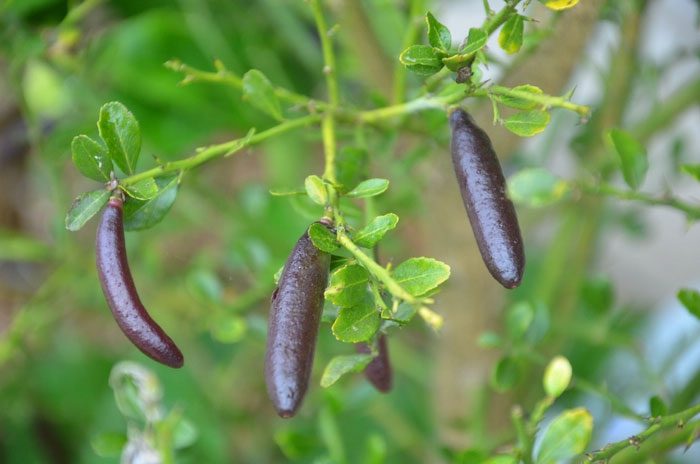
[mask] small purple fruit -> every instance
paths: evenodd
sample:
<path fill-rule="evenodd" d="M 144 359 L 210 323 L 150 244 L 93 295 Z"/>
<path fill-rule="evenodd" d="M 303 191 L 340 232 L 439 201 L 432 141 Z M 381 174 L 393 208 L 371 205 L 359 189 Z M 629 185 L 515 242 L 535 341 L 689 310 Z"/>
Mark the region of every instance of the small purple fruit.
<path fill-rule="evenodd" d="M 477 126 L 469 114 L 459 108 L 449 116 L 452 132 L 451 148 L 453 164 L 463 200 L 479 250 L 488 269 L 494 278 L 506 288 L 515 288 L 520 284 L 523 274 L 525 259 L 521 235 L 514 206 L 506 193 L 506 183 L 497 157 L 487 134 Z"/>
<path fill-rule="evenodd" d="M 392 389 L 393 381 L 393 373 L 389 357 L 387 341 L 385 334 L 380 334 L 377 341 L 378 345 L 378 352 L 376 357 L 365 367 L 364 372 L 366 378 L 377 390 L 383 393 L 387 393 Z M 365 343 L 356 344 L 356 352 L 366 354 L 371 353 L 371 348 Z"/>
<path fill-rule="evenodd" d="M 269 397 L 280 417 L 287 418 L 294 416 L 301 404 L 307 390 L 313 363 L 315 346 L 324 300 L 324 291 L 327 286 L 331 255 L 316 249 L 306 231 L 298 240 L 285 265 L 276 290 L 273 294 L 268 326 L 267 348 L 265 362 L 265 378 Z"/>
<path fill-rule="evenodd" d="M 118 197 L 111 197 L 103 214 L 97 230 L 96 251 L 97 268 L 104 295 L 118 325 L 129 340 L 146 355 L 163 364 L 175 368 L 181 368 L 184 362 L 183 355 L 173 341 L 150 316 L 141 302 L 134 284 L 127 259 L 124 236 L 123 215 L 123 200 Z"/>

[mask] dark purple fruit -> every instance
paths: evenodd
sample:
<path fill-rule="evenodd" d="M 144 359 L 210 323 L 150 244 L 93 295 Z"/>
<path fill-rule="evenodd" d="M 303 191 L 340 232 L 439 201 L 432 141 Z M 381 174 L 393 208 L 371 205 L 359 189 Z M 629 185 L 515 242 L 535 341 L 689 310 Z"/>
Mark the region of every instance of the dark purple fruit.
<path fill-rule="evenodd" d="M 385 334 L 380 334 L 378 340 L 378 354 L 366 367 L 364 371 L 365 376 L 370 383 L 379 391 L 383 393 L 387 393 L 391 390 L 393 382 L 393 375 L 389 357 L 387 342 Z M 366 354 L 371 353 L 371 347 L 364 343 L 356 344 L 356 352 Z"/>
<path fill-rule="evenodd" d="M 156 361 L 174 368 L 182 367 L 184 360 L 181 352 L 173 341 L 149 315 L 140 300 L 135 287 L 127 259 L 125 246 L 123 222 L 123 201 L 117 197 L 111 197 L 97 229 L 96 252 L 97 269 L 104 295 L 117 323 L 123 332 L 142 352 Z"/>
<path fill-rule="evenodd" d="M 306 392 L 312 368 L 316 341 L 324 299 L 324 291 L 327 285 L 330 262 L 330 255 L 316 249 L 306 231 L 297 242 L 286 263 L 273 296 L 269 319 L 267 346 L 265 365 L 265 377 L 269 396 L 279 416 L 286 418 L 294 416 L 300 406 Z"/>
<path fill-rule="evenodd" d="M 488 269 L 494 278 L 506 288 L 515 288 L 521 283 L 525 260 L 521 235 L 514 207 L 506 193 L 506 183 L 498 160 L 488 136 L 482 129 L 477 126 L 469 114 L 459 108 L 450 115 L 450 122 L 452 130 L 452 154 L 453 164 L 463 200 L 479 250 Z"/>

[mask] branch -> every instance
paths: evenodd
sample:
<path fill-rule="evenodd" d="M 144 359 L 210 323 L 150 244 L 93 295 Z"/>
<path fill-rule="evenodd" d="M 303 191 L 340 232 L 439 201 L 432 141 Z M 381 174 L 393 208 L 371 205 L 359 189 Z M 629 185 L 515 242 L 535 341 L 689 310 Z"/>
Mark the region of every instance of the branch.
<path fill-rule="evenodd" d="M 553 107 L 557 107 L 569 110 L 577 113 L 584 118 L 590 114 L 590 107 L 576 104 L 562 97 L 539 94 L 517 90 L 497 85 L 494 85 L 484 89 L 479 89 L 473 92 L 472 96 L 487 96 L 491 97 L 492 95 L 505 96 L 516 98 L 532 102 L 541 105 L 546 109 Z"/>
<path fill-rule="evenodd" d="M 414 296 L 407 291 L 391 276 L 390 272 L 361 250 L 350 238 L 346 233 L 343 227 L 339 227 L 337 233 L 337 241 L 356 258 L 358 262 L 364 266 L 376 279 L 383 283 L 387 290 L 396 298 L 417 307 L 418 314 L 430 325 L 437 330 L 442 324 L 442 317 L 425 306 L 433 302 L 431 298 L 419 298 Z"/>
<path fill-rule="evenodd" d="M 516 11 L 516 7 L 520 2 L 522 0 L 513 0 L 506 3 L 504 7 L 496 13 L 488 18 L 482 25 L 481 29 L 483 29 L 487 36 L 489 36 L 512 16 Z M 444 65 L 448 63 L 453 67 L 469 63 L 474 57 L 476 52 L 453 55 L 443 59 Z"/>
<path fill-rule="evenodd" d="M 586 454 L 586 459 L 590 462 L 606 462 L 611 458 L 621 451 L 632 446 L 638 447 L 646 440 L 659 431 L 674 427 L 683 427 L 694 417 L 700 413 L 700 405 L 696 405 L 692 407 L 673 415 L 666 416 L 655 421 L 645 430 L 639 434 L 607 445 L 603 449 Z"/>
<path fill-rule="evenodd" d="M 685 202 L 671 196 L 655 197 L 645 193 L 631 190 L 623 190 L 608 184 L 603 183 L 598 185 L 582 184 L 576 185 L 580 190 L 586 193 L 607 197 L 612 197 L 623 200 L 629 200 L 653 206 L 664 206 L 676 209 L 686 214 L 689 220 L 700 220 L 700 207 Z"/>
<path fill-rule="evenodd" d="M 215 60 L 216 72 L 203 71 L 185 64 L 178 60 L 169 60 L 164 64 L 168 69 L 185 74 L 182 84 L 187 84 L 197 82 L 203 82 L 225 84 L 239 91 L 243 91 L 243 81 L 241 77 L 224 67 L 223 63 Z M 314 100 L 304 95 L 293 92 L 275 85 L 274 90 L 275 95 L 281 100 L 292 104 L 306 107 L 312 110 L 317 109 L 326 110 L 329 105 L 325 102 Z"/>
<path fill-rule="evenodd" d="M 186 171 L 213 159 L 231 155 L 241 150 L 246 147 L 254 145 L 277 135 L 302 127 L 319 122 L 321 119 L 321 115 L 310 115 L 303 117 L 286 121 L 265 131 L 219 144 L 212 145 L 199 151 L 194 155 L 184 159 L 168 162 L 164 164 L 125 178 L 120 180 L 120 185 L 124 186 L 133 184 L 142 180 L 153 177 L 157 177 L 181 171 Z"/>

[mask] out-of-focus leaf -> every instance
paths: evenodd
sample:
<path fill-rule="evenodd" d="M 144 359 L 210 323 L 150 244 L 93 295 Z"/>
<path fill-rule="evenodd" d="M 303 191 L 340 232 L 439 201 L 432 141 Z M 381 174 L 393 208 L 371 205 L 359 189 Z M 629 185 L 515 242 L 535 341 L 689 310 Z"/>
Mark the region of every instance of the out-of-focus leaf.
<path fill-rule="evenodd" d="M 517 53 L 520 49 L 523 42 L 524 20 L 523 16 L 516 14 L 506 21 L 499 34 L 498 39 L 499 44 L 504 51 L 509 54 Z"/>
<path fill-rule="evenodd" d="M 356 354 L 354 355 L 342 355 L 332 358 L 326 367 L 324 371 L 320 382 L 322 387 L 326 388 L 332 385 L 343 376 L 352 372 L 358 372 L 365 368 L 374 357 L 370 354 Z"/>
<path fill-rule="evenodd" d="M 243 77 L 243 98 L 248 102 L 262 111 L 268 114 L 277 120 L 282 120 L 283 118 L 279 101 L 272 85 L 268 78 L 260 71 L 256 69 L 250 69 Z"/>
<path fill-rule="evenodd" d="M 583 408 L 566 410 L 554 419 L 544 431 L 535 462 L 537 464 L 554 464 L 571 458 L 583 452 L 590 441 L 593 427 L 593 419 L 589 412 Z"/>
<path fill-rule="evenodd" d="M 545 169 L 541 168 L 531 168 L 520 171 L 509 178 L 508 183 L 508 195 L 516 204 L 523 204 L 534 208 L 547 206 L 555 203 L 565 198 L 570 191 L 570 187 L 566 181 L 557 177 Z"/>

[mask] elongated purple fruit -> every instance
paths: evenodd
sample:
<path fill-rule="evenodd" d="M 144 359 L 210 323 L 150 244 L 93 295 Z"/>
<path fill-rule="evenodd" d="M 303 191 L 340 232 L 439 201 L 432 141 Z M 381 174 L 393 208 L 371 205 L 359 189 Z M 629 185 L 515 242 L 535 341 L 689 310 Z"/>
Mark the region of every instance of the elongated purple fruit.
<path fill-rule="evenodd" d="M 525 260 L 521 235 L 514 206 L 506 194 L 506 183 L 498 160 L 488 135 L 477 126 L 469 114 L 459 108 L 450 115 L 450 122 L 452 129 L 452 160 L 463 200 L 479 250 L 488 269 L 494 278 L 506 288 L 515 288 L 521 283 Z"/>
<path fill-rule="evenodd" d="M 306 392 L 312 368 L 316 341 L 324 299 L 324 291 L 327 285 L 330 262 L 330 255 L 316 249 L 306 231 L 297 242 L 286 263 L 273 296 L 269 318 L 267 346 L 265 365 L 265 377 L 269 396 L 279 416 L 286 418 L 294 416 L 300 406 Z"/>
<path fill-rule="evenodd" d="M 378 355 L 365 367 L 364 372 L 365 376 L 370 383 L 379 391 L 383 393 L 387 393 L 391 390 L 393 383 L 393 374 L 390 362 L 386 337 L 384 334 L 380 334 L 378 340 Z M 364 343 L 356 344 L 356 352 L 366 354 L 371 353 L 371 347 Z"/>
<path fill-rule="evenodd" d="M 150 316 L 141 302 L 136 290 L 127 260 L 124 237 L 122 200 L 117 197 L 111 197 L 97 229 L 96 252 L 97 269 L 104 295 L 118 325 L 129 340 L 146 355 L 161 363 L 174 368 L 182 367 L 184 360 L 181 352 L 172 340 Z"/>

